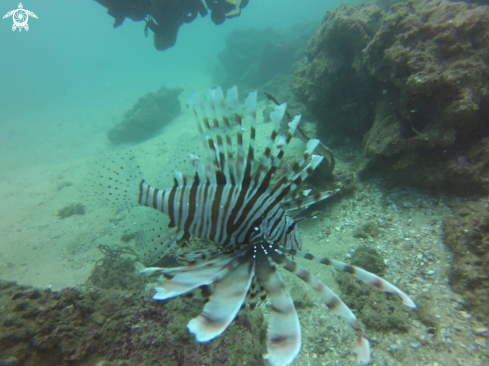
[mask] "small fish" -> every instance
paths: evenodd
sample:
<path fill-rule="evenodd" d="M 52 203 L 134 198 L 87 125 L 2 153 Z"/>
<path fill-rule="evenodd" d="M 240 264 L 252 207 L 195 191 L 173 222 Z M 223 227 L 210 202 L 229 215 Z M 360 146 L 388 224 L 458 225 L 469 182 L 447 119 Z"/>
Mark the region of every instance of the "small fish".
<path fill-rule="evenodd" d="M 225 99 L 221 88 L 210 90 L 207 97 L 207 108 L 197 93 L 189 103 L 195 115 L 199 132 L 206 151 L 206 156 L 190 155 L 191 164 L 194 170 L 194 176 L 175 171 L 173 187 L 165 189 L 154 188 L 143 180 L 139 184 L 139 204 L 153 208 L 169 216 L 169 226 L 154 245 L 154 256 L 159 258 L 174 248 L 182 247 L 192 236 L 214 242 L 213 247 L 177 256 L 187 265 L 171 268 L 146 267 L 141 273 L 160 273 L 163 278 L 155 287 L 154 300 L 164 300 L 186 294 L 198 293 L 207 300 L 201 315 L 191 320 L 187 327 L 199 342 L 208 342 L 222 334 L 234 319 L 242 306 L 248 304 L 253 309 L 259 300 L 270 299 L 271 309 L 268 326 L 267 358 L 272 365 L 290 365 L 301 350 L 301 328 L 295 307 L 277 268 L 281 267 L 297 276 L 316 291 L 328 309 L 346 321 L 359 334 L 354 350 L 361 362 L 370 362 L 370 347 L 358 321 L 350 310 L 333 291 L 289 257 L 296 256 L 317 262 L 351 274 L 379 290 L 399 295 L 407 306 L 415 308 L 414 302 L 401 290 L 377 276 L 359 268 L 337 261 L 303 252 L 300 233 L 295 220 L 287 212 L 310 206 L 335 194 L 338 190 L 314 193 L 302 190 L 301 185 L 322 161 L 323 157 L 313 153 L 320 141 L 316 139 L 309 140 L 305 151 L 289 172 L 282 176 L 277 176 L 285 152 L 302 116 L 296 115 L 290 123 L 287 136 L 279 136 L 279 127 L 286 109 L 286 103 L 279 106 L 269 114 L 274 128 L 269 138 L 268 145 L 259 159 L 255 159 L 255 145 L 257 92 L 250 93 L 245 102 L 247 116 L 251 121 L 247 149 L 243 142 L 242 118 L 237 89 L 233 87 L 227 93 Z M 228 116 L 228 105 L 232 112 L 234 124 Z"/>

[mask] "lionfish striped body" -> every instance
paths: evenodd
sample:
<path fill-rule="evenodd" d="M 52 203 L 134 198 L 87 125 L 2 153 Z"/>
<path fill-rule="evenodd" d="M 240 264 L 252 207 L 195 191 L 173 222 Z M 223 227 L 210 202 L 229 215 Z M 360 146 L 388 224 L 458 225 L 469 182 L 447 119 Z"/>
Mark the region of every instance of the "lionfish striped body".
<path fill-rule="evenodd" d="M 161 254 L 184 243 L 193 236 L 214 242 L 217 247 L 178 256 L 188 265 L 172 268 L 146 268 L 143 273 L 160 273 L 167 279 L 156 285 L 154 299 L 163 300 L 200 290 L 207 298 L 202 314 L 189 322 L 188 328 L 199 342 L 207 342 L 220 335 L 231 323 L 242 306 L 248 302 L 252 308 L 267 295 L 272 303 L 268 327 L 268 358 L 272 365 L 287 365 L 292 363 L 301 349 L 301 330 L 296 310 L 277 269 L 277 265 L 296 275 L 316 291 L 331 311 L 345 320 L 359 335 L 355 351 L 361 361 L 368 362 L 370 358 L 369 345 L 356 318 L 344 303 L 329 288 L 287 256 L 292 255 L 319 262 L 349 273 L 380 290 L 398 294 L 406 305 L 415 307 L 413 301 L 399 289 L 375 275 L 358 268 L 336 261 L 302 252 L 300 234 L 294 221 L 286 211 L 308 206 L 335 193 L 326 192 L 309 195 L 311 191 L 300 191 L 301 184 L 321 162 L 322 157 L 312 153 L 320 141 L 312 139 L 308 142 L 306 151 L 290 172 L 280 178 L 276 176 L 286 149 L 300 120 L 300 114 L 290 122 L 287 137 L 279 136 L 278 129 L 285 112 L 286 104 L 279 106 L 269 115 L 275 126 L 261 160 L 255 161 L 256 92 L 250 94 L 246 100 L 247 113 L 251 121 L 248 148 L 246 154 L 243 139 L 242 118 L 240 114 L 237 89 L 233 87 L 227 93 L 225 102 L 221 88 L 209 91 L 206 101 L 213 117 L 207 118 L 204 105 L 196 93 L 191 103 L 207 153 L 204 162 L 200 157 L 192 156 L 195 175 L 191 177 L 176 171 L 173 188 L 161 190 L 152 187 L 143 180 L 140 184 L 139 204 L 154 208 L 168 215 L 170 219 L 169 229 L 160 239 L 156 251 Z M 227 114 L 226 102 L 233 111 L 237 127 L 235 139 L 231 136 L 232 126 Z"/>

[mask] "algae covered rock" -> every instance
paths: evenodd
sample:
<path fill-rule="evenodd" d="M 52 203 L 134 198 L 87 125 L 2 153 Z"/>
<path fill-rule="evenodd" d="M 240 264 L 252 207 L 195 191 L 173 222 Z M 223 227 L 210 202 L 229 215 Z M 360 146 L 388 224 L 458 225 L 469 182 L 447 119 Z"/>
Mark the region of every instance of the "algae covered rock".
<path fill-rule="evenodd" d="M 357 70 L 361 62 L 362 55 L 361 51 L 366 47 L 380 26 L 383 14 L 382 10 L 374 3 L 364 3 L 357 6 L 343 4 L 333 11 L 328 11 L 323 18 L 322 25 L 310 41 L 306 51 L 306 58 L 296 71 L 290 81 L 290 86 L 299 100 L 305 104 L 318 121 L 318 131 L 319 135 L 327 136 L 331 131 L 339 131 L 349 136 L 362 136 L 369 128 L 374 117 L 374 108 L 369 101 L 377 99 L 376 94 L 381 93 L 376 80 L 366 75 L 361 75 Z"/>
<path fill-rule="evenodd" d="M 150 92 L 139 98 L 132 108 L 125 113 L 120 123 L 113 127 L 107 132 L 107 136 L 110 141 L 114 143 L 131 143 L 143 141 L 157 135 L 161 128 L 170 122 L 180 114 L 181 106 L 178 97 L 184 89 L 178 88 L 169 89 L 171 88 L 161 87 L 156 93 Z"/>
<path fill-rule="evenodd" d="M 476 201 L 468 201 L 455 209 L 455 215 L 445 218 L 443 222 L 443 229 L 444 241 L 454 254 L 449 276 L 453 290 L 464 297 L 467 309 L 483 321 L 487 321 L 489 314 L 489 215 L 487 197 Z"/>
<path fill-rule="evenodd" d="M 0 364 L 7 365 L 11 364 L 45 366 L 70 364 L 75 365 L 211 365 L 227 364 L 234 365 L 263 365 L 265 329 L 262 311 L 242 312 L 224 334 L 211 342 L 199 345 L 186 328 L 187 321 L 201 312 L 201 305 L 178 299 L 165 302 L 156 301 L 143 291 L 136 292 L 92 289 L 88 291 L 74 288 L 67 288 L 57 292 L 18 285 L 11 282 L 0 281 Z"/>
<path fill-rule="evenodd" d="M 289 32 L 276 31 L 270 28 L 266 29 L 234 29 L 226 36 L 225 47 L 218 57 L 220 64 L 214 71 L 217 79 L 221 80 L 220 83 L 231 85 L 238 84 L 242 91 L 259 87 L 270 81 L 276 76 L 289 74 L 294 63 L 301 59 L 310 37 L 314 34 L 317 24 L 313 23 L 293 25 Z"/>
<path fill-rule="evenodd" d="M 458 1 L 436 1 L 421 0 L 395 3 L 391 8 L 368 2 L 357 5 L 342 5 L 324 16 L 322 25 L 310 42 L 306 52 L 307 57 L 290 80 L 292 89 L 300 101 L 304 103 L 318 121 L 318 138 L 345 137 L 363 139 L 365 160 L 359 170 L 361 179 L 380 173 L 394 181 L 420 186 L 444 188 L 466 193 L 489 192 L 489 187 L 485 177 L 489 176 L 489 168 L 484 162 L 489 161 L 489 154 L 482 139 L 489 138 L 489 7 L 482 5 Z"/>

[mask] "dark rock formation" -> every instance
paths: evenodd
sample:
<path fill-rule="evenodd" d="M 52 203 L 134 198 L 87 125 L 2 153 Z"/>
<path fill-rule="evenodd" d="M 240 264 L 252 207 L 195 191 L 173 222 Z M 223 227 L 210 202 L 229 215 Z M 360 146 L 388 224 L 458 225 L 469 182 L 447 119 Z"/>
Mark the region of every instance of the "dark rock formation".
<path fill-rule="evenodd" d="M 162 86 L 156 93 L 150 92 L 139 98 L 132 108 L 126 112 L 121 122 L 109 130 L 107 133 L 109 140 L 114 143 L 131 143 L 143 141 L 157 135 L 161 128 L 178 116 L 181 110 L 181 106 L 178 97 L 183 90 L 179 88 L 170 89 Z"/>
<path fill-rule="evenodd" d="M 225 49 L 217 56 L 221 63 L 222 69 L 216 69 L 216 79 L 219 79 L 219 84 L 228 85 L 239 85 L 242 91 L 249 89 L 255 89 L 262 86 L 278 75 L 289 74 L 293 65 L 302 58 L 309 39 L 317 27 L 315 23 L 294 26 L 287 34 L 269 29 L 235 29 L 227 35 Z"/>
<path fill-rule="evenodd" d="M 306 51 L 307 58 L 296 72 L 290 81 L 291 87 L 296 95 L 310 110 L 318 121 L 318 135 L 326 136 L 331 129 L 338 130 L 349 136 L 362 136 L 370 128 L 374 115 L 374 107 L 370 104 L 381 91 L 375 79 L 357 71 L 361 63 L 362 51 L 368 44 L 381 24 L 383 13 L 376 4 L 362 4 L 358 6 L 342 4 L 333 12 L 328 11 L 324 17 L 322 25 L 310 41 Z"/>
<path fill-rule="evenodd" d="M 310 110 L 319 122 L 318 131 L 319 137 L 333 136 L 364 137 L 364 153 L 366 160 L 360 171 L 365 178 L 379 171 L 394 179 L 410 184 L 456 189 L 461 193 L 472 193 L 476 191 L 489 191 L 489 157 L 486 153 L 484 138 L 489 136 L 489 7 L 464 2 L 436 1 L 422 0 L 396 4 L 386 13 L 375 3 L 364 3 L 356 6 L 343 5 L 325 15 L 322 25 L 310 42 L 306 52 L 307 58 L 290 81 L 294 93 Z"/>
<path fill-rule="evenodd" d="M 455 209 L 455 216 L 445 218 L 443 223 L 444 241 L 454 254 L 453 261 L 449 274 L 452 288 L 464 297 L 467 309 L 479 318 L 479 320 L 487 322 L 489 315 L 489 215 L 487 203 L 487 199 L 481 199 L 477 201 L 469 201 Z"/>
<path fill-rule="evenodd" d="M 240 313 L 223 335 L 206 344 L 198 344 L 186 328 L 187 322 L 201 311 L 201 305 L 177 299 L 164 302 L 153 301 L 149 294 L 109 290 L 98 290 L 82 291 L 70 288 L 55 292 L 0 281 L 0 365 L 50 366 L 55 365 L 94 365 L 104 360 L 104 365 L 235 365 L 240 364 L 263 365 L 265 331 L 262 327 L 264 321 L 261 311 Z"/>

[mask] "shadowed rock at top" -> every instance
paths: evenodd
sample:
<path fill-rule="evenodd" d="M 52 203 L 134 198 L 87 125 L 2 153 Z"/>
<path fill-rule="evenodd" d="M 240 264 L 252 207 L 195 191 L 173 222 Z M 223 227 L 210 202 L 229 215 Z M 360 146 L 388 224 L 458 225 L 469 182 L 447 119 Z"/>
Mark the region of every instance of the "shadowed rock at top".
<path fill-rule="evenodd" d="M 157 135 L 161 128 L 170 122 L 180 114 L 181 106 L 178 97 L 184 89 L 178 88 L 169 89 L 171 88 L 161 87 L 156 93 L 150 92 L 139 98 L 132 108 L 126 112 L 121 121 L 107 132 L 107 136 L 111 142 L 116 143 L 141 142 Z"/>
<path fill-rule="evenodd" d="M 249 91 L 262 86 L 276 77 L 282 75 L 289 75 L 294 64 L 299 61 L 302 57 L 309 38 L 313 35 L 317 26 L 316 22 L 293 25 L 288 33 L 267 29 L 233 29 L 226 37 L 225 49 L 217 55 L 221 65 L 214 70 L 215 78 L 221 83 L 227 85 L 239 84 L 241 91 Z"/>
<path fill-rule="evenodd" d="M 485 138 L 489 136 L 489 7 L 461 2 L 437 1 L 412 1 L 393 5 L 390 11 L 385 12 L 375 3 L 364 3 L 356 6 L 342 5 L 335 10 L 326 13 L 321 27 L 312 38 L 306 51 L 307 57 L 290 81 L 294 93 L 306 105 L 319 121 L 318 137 L 335 136 L 364 137 L 364 154 L 367 159 L 359 171 L 364 178 L 378 172 L 409 184 L 456 189 L 459 194 L 489 191 L 489 158 Z"/>

